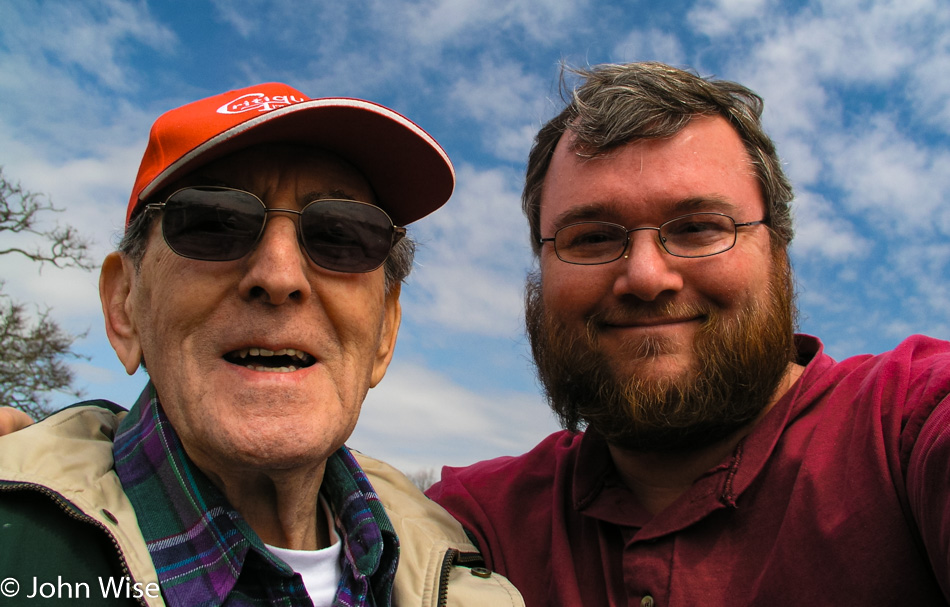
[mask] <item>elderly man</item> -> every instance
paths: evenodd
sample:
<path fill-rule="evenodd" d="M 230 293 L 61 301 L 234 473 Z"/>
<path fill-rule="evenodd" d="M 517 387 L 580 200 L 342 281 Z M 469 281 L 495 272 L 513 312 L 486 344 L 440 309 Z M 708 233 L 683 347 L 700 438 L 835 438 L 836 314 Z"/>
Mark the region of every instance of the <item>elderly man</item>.
<path fill-rule="evenodd" d="M 789 203 L 793 197 L 773 145 L 760 126 L 761 99 L 739 84 L 709 80 L 660 64 L 603 65 L 586 71 L 567 108 L 540 130 L 529 160 L 523 200 L 540 269 L 527 284 L 527 327 L 539 374 L 551 404 L 566 427 L 523 456 L 484 462 L 466 469 L 448 469 L 429 493 L 473 532 L 489 564 L 520 588 L 528 605 L 947 605 L 950 593 L 950 343 L 915 335 L 887 354 L 833 361 L 814 337 L 794 334 L 793 289 L 787 249 L 792 236 Z"/>
<path fill-rule="evenodd" d="M 311 99 L 283 84 L 264 84 L 191 103 L 162 115 L 154 125 L 128 207 L 124 240 L 102 265 L 100 291 L 108 338 L 128 373 L 145 366 L 151 382 L 127 415 L 105 401 L 83 403 L 0 440 L 0 590 L 7 599 L 119 599 L 152 605 L 353 605 L 520 604 L 520 598 L 504 578 L 477 567 L 478 555 L 459 525 L 391 468 L 367 458 L 356 458 L 342 445 L 354 429 L 365 394 L 381 380 L 391 359 L 400 321 L 399 288 L 412 263 L 412 246 L 403 227 L 444 205 L 454 188 L 454 172 L 446 154 L 430 136 L 401 115 L 373 103 L 350 99 Z"/>

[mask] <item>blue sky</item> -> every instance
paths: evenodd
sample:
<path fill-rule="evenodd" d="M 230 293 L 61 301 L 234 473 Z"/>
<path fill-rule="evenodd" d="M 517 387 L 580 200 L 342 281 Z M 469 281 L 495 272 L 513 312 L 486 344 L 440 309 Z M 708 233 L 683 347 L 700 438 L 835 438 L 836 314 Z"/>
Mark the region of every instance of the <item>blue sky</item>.
<path fill-rule="evenodd" d="M 521 323 L 523 277 L 532 264 L 519 199 L 526 156 L 536 129 L 559 109 L 558 64 L 583 65 L 611 61 L 658 60 L 746 84 L 766 98 L 765 121 L 796 189 L 796 237 L 791 249 L 799 293 L 801 331 L 819 335 L 834 358 L 887 350 L 911 332 L 950 338 L 950 5 L 943 0 L 784 2 L 768 0 L 712 0 L 655 2 L 579 0 L 356 0 L 352 1 L 172 0 L 165 2 L 0 0 L 0 162 L 6 174 L 67 210 L 58 217 L 94 239 L 96 259 L 110 251 L 121 228 L 129 192 L 152 120 L 166 110 L 204 96 L 265 81 L 283 81 L 312 96 L 354 96 L 383 103 L 410 117 L 439 140 L 456 163 L 457 191 L 445 208 L 409 228 L 421 245 L 413 274 L 403 292 L 403 323 L 395 360 L 384 382 L 370 393 L 351 445 L 412 471 L 523 452 L 556 427 L 535 382 Z M 71 332 L 89 331 L 76 348 L 92 358 L 72 365 L 87 396 L 108 398 L 129 407 L 147 379 L 126 376 L 104 337 L 95 274 L 37 267 L 0 256 L 0 274 L 9 292 L 24 300 L 40 302 Z"/>

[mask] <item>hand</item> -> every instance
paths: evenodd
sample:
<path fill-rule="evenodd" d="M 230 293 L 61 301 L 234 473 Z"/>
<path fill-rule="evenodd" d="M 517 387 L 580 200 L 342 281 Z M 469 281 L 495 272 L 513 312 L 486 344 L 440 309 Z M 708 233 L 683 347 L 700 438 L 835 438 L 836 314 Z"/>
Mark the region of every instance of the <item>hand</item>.
<path fill-rule="evenodd" d="M 34 421 L 27 413 L 11 407 L 0 407 L 0 437 L 24 428 L 34 423 Z"/>

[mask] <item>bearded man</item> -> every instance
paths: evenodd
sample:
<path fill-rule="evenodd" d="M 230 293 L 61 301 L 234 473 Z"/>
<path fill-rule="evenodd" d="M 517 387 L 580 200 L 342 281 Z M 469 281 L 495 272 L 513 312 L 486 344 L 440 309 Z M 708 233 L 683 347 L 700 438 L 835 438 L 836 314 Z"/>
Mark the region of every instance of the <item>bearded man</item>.
<path fill-rule="evenodd" d="M 740 84 L 706 79 L 662 64 L 601 65 L 586 71 L 568 106 L 540 130 L 529 159 L 523 201 L 539 266 L 527 283 L 526 324 L 538 372 L 552 407 L 565 427 L 523 456 L 487 461 L 465 469 L 447 468 L 429 494 L 464 524 L 485 553 L 488 565 L 514 582 L 530 605 L 834 605 L 883 604 L 946 605 L 950 596 L 950 343 L 915 335 L 891 352 L 836 362 L 824 353 L 818 338 L 796 334 L 790 261 L 792 191 L 772 143 L 761 127 L 762 99 Z"/>

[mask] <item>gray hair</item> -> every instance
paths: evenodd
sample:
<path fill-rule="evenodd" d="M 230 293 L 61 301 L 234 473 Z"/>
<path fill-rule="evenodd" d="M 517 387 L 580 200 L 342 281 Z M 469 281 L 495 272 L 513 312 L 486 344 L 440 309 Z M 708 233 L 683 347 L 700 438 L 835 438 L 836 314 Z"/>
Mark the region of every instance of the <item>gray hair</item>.
<path fill-rule="evenodd" d="M 582 82 L 570 94 L 570 101 L 560 114 L 543 126 L 538 133 L 528 159 L 525 184 L 522 196 L 523 210 L 528 219 L 535 256 L 540 254 L 540 206 L 544 180 L 555 149 L 562 135 L 569 129 L 575 138 L 574 147 L 577 153 L 593 157 L 635 140 L 672 137 L 697 116 L 721 116 L 728 120 L 740 137 L 751 158 L 767 210 L 765 220 L 781 246 L 786 247 L 793 237 L 790 204 L 793 197 L 792 188 L 782 169 L 774 144 L 764 131 L 761 124 L 763 101 L 756 93 L 738 83 L 710 79 L 660 63 L 645 62 L 626 64 L 605 64 L 586 69 L 563 68 L 561 76 L 562 90 L 566 89 L 565 71 L 581 76 Z"/>
<path fill-rule="evenodd" d="M 143 210 L 133 217 L 126 230 L 117 248 L 132 261 L 136 274 L 140 271 L 143 258 L 150 240 L 153 228 L 155 215 L 147 210 Z M 383 265 L 384 271 L 384 283 L 387 294 L 391 292 L 394 287 L 405 281 L 412 268 L 416 244 L 408 235 L 395 244 Z"/>

